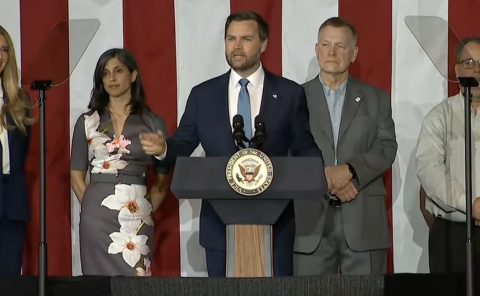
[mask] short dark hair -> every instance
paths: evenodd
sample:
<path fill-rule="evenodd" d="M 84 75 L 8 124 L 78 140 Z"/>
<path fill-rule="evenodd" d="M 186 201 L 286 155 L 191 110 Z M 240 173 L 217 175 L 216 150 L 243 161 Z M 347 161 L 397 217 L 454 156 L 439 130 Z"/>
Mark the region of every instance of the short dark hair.
<path fill-rule="evenodd" d="M 88 108 L 101 114 L 103 114 L 106 110 L 110 99 L 109 95 L 106 91 L 103 82 L 103 75 L 106 65 L 111 58 L 116 58 L 127 67 L 130 72 L 137 71 L 136 80 L 131 85 L 131 101 L 129 105 L 131 106 L 131 113 L 141 114 L 145 110 L 150 110 L 146 103 L 144 88 L 143 88 L 141 76 L 137 63 L 132 53 L 125 49 L 121 48 L 113 48 L 104 52 L 99 58 L 95 69 L 93 81 L 93 88 L 91 92 L 91 99 Z"/>
<path fill-rule="evenodd" d="M 244 10 L 233 13 L 229 16 L 226 21 L 225 26 L 225 33 L 224 38 L 226 37 L 229 26 L 233 21 L 248 21 L 253 20 L 258 24 L 259 36 L 261 41 L 266 41 L 269 37 L 269 27 L 268 23 L 264 20 L 262 16 L 256 12 L 251 10 Z"/>
<path fill-rule="evenodd" d="M 354 39 L 354 44 L 358 43 L 357 42 L 358 37 L 356 29 L 350 22 L 343 18 L 339 17 L 334 17 L 327 19 L 320 27 L 317 34 L 320 34 L 321 30 L 326 27 L 329 26 L 337 28 L 343 28 L 341 27 L 347 28 L 351 31 L 353 39 Z"/>
<path fill-rule="evenodd" d="M 466 45 L 473 42 L 474 43 L 480 44 L 480 37 L 478 36 L 471 36 L 461 40 L 459 44 L 457 46 L 455 51 L 456 59 L 456 60 L 458 64 L 461 60 L 461 56 L 464 49 Z"/>

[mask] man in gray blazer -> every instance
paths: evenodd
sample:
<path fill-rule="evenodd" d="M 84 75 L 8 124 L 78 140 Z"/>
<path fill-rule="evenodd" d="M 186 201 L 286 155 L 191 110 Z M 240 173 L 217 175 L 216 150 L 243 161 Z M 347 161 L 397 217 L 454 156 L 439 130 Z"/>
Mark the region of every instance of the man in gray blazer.
<path fill-rule="evenodd" d="M 321 71 L 319 75 L 304 85 L 310 113 L 310 126 L 316 142 L 323 153 L 325 164 L 325 170 L 330 191 L 328 195 L 319 202 L 295 202 L 296 229 L 295 258 L 295 276 L 341 273 L 346 274 L 386 274 L 386 264 L 387 250 L 390 245 L 390 237 L 385 199 L 386 191 L 383 180 L 383 175 L 391 166 L 396 156 L 397 144 L 389 94 L 378 88 L 355 79 L 348 74 L 349 65 L 355 61 L 358 52 L 356 29 L 344 19 L 334 17 L 323 23 L 319 30 L 316 52 Z"/>

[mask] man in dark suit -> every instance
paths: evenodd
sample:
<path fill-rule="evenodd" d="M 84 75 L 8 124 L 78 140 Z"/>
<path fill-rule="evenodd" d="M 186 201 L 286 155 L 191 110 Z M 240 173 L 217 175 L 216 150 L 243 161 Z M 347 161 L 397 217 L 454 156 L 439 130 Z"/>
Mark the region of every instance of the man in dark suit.
<path fill-rule="evenodd" d="M 310 125 L 317 144 L 322 151 L 326 166 L 325 171 L 330 191 L 324 203 L 296 202 L 295 209 L 297 219 L 295 275 L 335 274 L 340 269 L 343 274 L 386 274 L 387 249 L 390 245 L 390 239 L 385 200 L 386 191 L 383 180 L 383 175 L 393 163 L 397 149 L 396 137 L 389 94 L 375 87 L 355 79 L 348 75 L 349 64 L 355 61 L 357 54 L 357 34 L 355 28 L 345 20 L 336 17 L 325 21 L 319 29 L 316 53 L 321 71 L 319 75 L 312 80 L 304 84 L 310 115 Z"/>
<path fill-rule="evenodd" d="M 258 114 L 264 120 L 268 135 L 262 150 L 269 156 L 305 156 L 322 157 L 321 152 L 315 143 L 309 128 L 309 115 L 304 90 L 297 83 L 275 75 L 266 70 L 261 64 L 260 57 L 266 48 L 269 35 L 268 25 L 259 14 L 251 11 L 240 11 L 229 16 L 225 25 L 225 36 L 226 58 L 231 68 L 227 73 L 202 83 L 193 88 L 187 102 L 186 108 L 175 134 L 165 142 L 161 136 L 143 142 L 144 150 L 162 160 L 167 164 L 173 164 L 178 156 L 190 156 L 200 143 L 208 156 L 230 156 L 237 151 L 232 135 L 232 118 L 237 114 L 241 114 L 244 119 L 246 137 L 251 138 L 255 119 Z M 226 228 L 208 201 L 203 201 L 200 216 L 200 243 L 206 250 L 207 269 L 210 277 L 225 277 L 226 265 Z M 293 203 L 292 201 L 273 227 L 274 237 L 274 276 L 293 276 L 293 252 L 295 225 Z"/>

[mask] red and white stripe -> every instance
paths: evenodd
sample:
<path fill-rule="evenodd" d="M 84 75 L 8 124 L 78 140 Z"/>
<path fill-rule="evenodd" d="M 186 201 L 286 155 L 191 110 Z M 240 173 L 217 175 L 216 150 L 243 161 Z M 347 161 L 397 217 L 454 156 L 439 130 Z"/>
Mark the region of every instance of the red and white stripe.
<path fill-rule="evenodd" d="M 53 24 L 70 19 L 99 19 L 101 26 L 68 82 L 49 91 L 47 102 L 47 183 L 49 271 L 52 275 L 80 275 L 81 271 L 78 244 L 78 218 L 79 206 L 71 191 L 69 181 L 69 166 L 70 140 L 75 120 L 85 110 L 89 100 L 95 63 L 102 52 L 111 47 L 125 47 L 134 53 L 141 69 L 149 103 L 153 109 L 164 117 L 168 125 L 169 132 L 173 133 L 183 112 L 188 94 L 194 85 L 225 72 L 228 68 L 224 58 L 223 30 L 226 17 L 232 12 L 241 9 L 253 9 L 262 14 L 271 26 L 271 37 L 262 61 L 269 70 L 301 83 L 313 78 L 318 72 L 314 49 L 318 28 L 327 18 L 338 15 L 346 18 L 357 27 L 359 35 L 359 56 L 351 71 L 352 75 L 390 92 L 399 146 L 398 155 L 392 170 L 385 174 L 388 194 L 386 198 L 391 225 L 393 246 L 389 255 L 389 272 L 428 272 L 427 228 L 419 210 L 419 183 L 415 175 L 414 157 L 417 137 L 423 116 L 447 95 L 458 91 L 457 85 L 449 83 L 441 76 L 423 51 L 404 23 L 404 17 L 410 15 L 435 15 L 447 20 L 462 38 L 474 33 L 475 23 L 465 12 L 480 10 L 480 2 L 476 0 L 288 0 L 204 0 L 200 1 L 170 0 L 157 1 L 31 0 L 0 0 L 0 24 L 10 32 L 16 47 L 18 60 L 23 72 L 39 50 Z M 198 242 L 198 226 L 199 202 L 178 201 L 170 194 L 155 217 L 156 228 L 154 274 L 174 276 L 206 276 L 204 253 Z M 37 270 L 37 250 L 39 234 L 39 167 L 37 158 L 39 154 L 39 131 L 34 129 L 27 170 L 31 195 L 32 219 L 30 223 L 23 270 L 25 274 L 35 274 Z M 453 69 L 452 41 L 444 54 L 449 63 L 449 71 Z M 60 68 L 68 69 L 69 60 L 55 60 Z M 203 151 L 199 148 L 193 155 L 201 156 Z"/>

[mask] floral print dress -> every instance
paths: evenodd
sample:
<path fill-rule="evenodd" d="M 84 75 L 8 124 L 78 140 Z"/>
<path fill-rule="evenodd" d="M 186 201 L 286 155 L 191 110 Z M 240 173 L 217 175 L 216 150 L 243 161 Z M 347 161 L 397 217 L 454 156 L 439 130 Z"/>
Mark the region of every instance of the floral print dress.
<path fill-rule="evenodd" d="M 167 174 L 169 169 L 160 166 L 154 157 L 145 154 L 140 143 L 140 134 L 154 132 L 160 129 L 166 136 L 166 127 L 164 121 L 157 115 L 149 111 L 139 114 L 131 114 L 126 120 L 122 134 L 117 140 L 115 136 L 111 118 L 108 112 L 101 114 L 95 111 L 83 114 L 78 118 L 73 134 L 71 154 L 71 169 L 81 171 L 89 172 L 90 179 L 82 200 L 80 218 L 80 252 L 83 275 L 130 276 L 151 276 L 154 230 L 152 206 L 147 190 L 147 178 L 149 167 L 155 165 L 156 174 Z"/>

